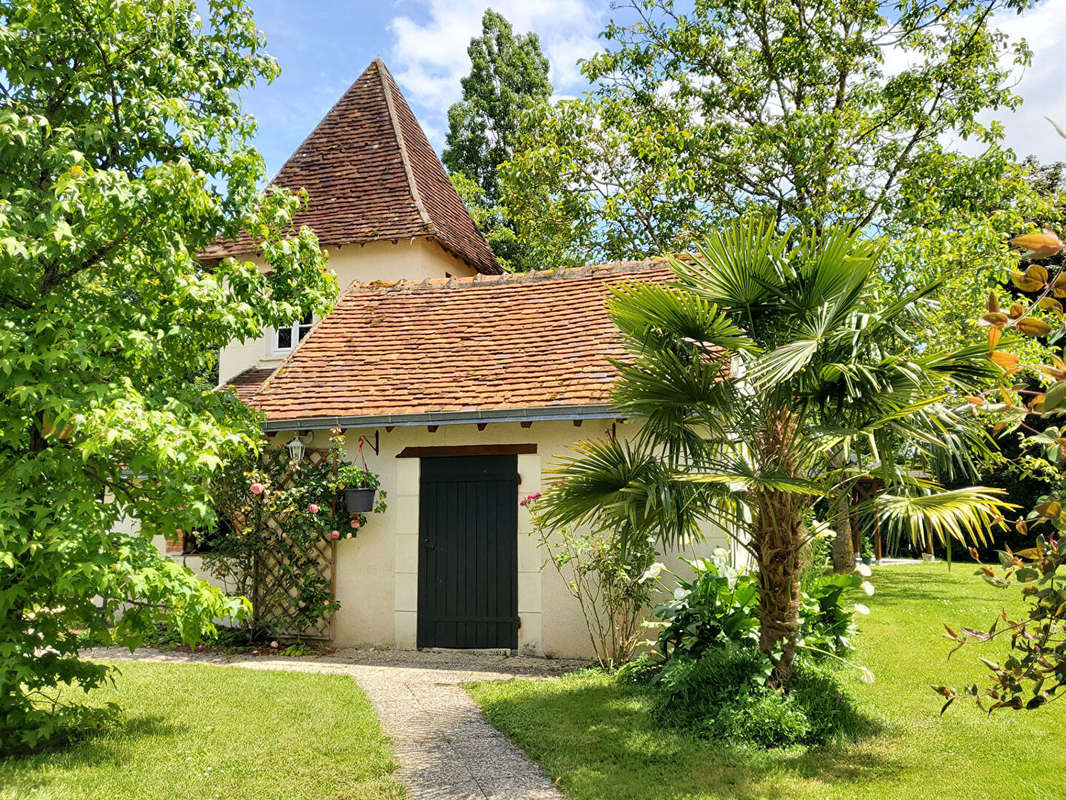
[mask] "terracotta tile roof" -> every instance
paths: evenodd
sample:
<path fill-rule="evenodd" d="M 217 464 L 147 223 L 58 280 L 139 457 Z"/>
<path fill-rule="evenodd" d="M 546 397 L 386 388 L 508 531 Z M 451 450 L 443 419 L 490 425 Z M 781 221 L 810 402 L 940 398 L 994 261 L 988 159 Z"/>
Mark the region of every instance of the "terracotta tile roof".
<path fill-rule="evenodd" d="M 248 402 L 251 398 L 275 370 L 270 368 L 266 369 L 251 368 L 230 379 L 222 388 L 233 387 L 241 401 Z"/>
<path fill-rule="evenodd" d="M 672 273 L 659 259 L 538 273 L 416 282 L 354 284 L 345 291 L 334 310 L 308 335 L 250 401 L 272 421 L 323 418 L 556 408 L 608 404 L 616 373 L 608 359 L 624 355 L 621 338 L 605 312 L 609 286 L 631 281 L 665 281 Z"/>
<path fill-rule="evenodd" d="M 308 192 L 308 206 L 294 216 L 295 227 L 310 226 L 323 246 L 420 237 L 431 238 L 482 273 L 495 274 L 501 271 L 491 250 L 479 232 L 403 96 L 381 59 L 375 59 L 290 157 L 269 185 Z M 236 240 L 218 240 L 200 253 L 204 259 L 252 253 L 257 247 L 245 234 Z"/>

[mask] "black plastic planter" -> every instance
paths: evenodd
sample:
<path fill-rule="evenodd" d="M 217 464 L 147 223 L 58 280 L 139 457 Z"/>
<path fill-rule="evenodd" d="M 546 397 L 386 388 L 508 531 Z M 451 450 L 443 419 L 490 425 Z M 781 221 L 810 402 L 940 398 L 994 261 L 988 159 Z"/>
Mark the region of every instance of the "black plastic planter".
<path fill-rule="evenodd" d="M 370 487 L 364 488 L 345 488 L 343 492 L 347 510 L 350 513 L 360 513 L 373 511 L 376 488 Z"/>

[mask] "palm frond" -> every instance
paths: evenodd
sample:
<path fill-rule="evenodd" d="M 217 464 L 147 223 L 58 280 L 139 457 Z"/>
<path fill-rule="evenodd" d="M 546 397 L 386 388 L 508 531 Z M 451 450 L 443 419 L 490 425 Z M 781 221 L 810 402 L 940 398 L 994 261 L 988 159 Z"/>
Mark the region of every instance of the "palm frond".
<path fill-rule="evenodd" d="M 616 530 L 626 528 L 633 535 L 654 535 L 670 545 L 687 538 L 700 536 L 699 521 L 714 490 L 677 480 L 675 473 L 651 450 L 635 444 L 606 439 L 585 441 L 571 447 L 575 455 L 559 459 L 549 469 L 549 484 L 542 501 L 542 521 L 551 526 L 582 524 Z"/>
<path fill-rule="evenodd" d="M 724 354 L 716 358 L 688 358 L 669 351 L 663 351 L 642 358 L 633 363 L 612 362 L 620 374 L 612 392 L 614 406 L 626 414 L 642 417 L 651 426 L 662 430 L 664 434 L 680 428 L 701 425 L 717 430 L 719 418 L 731 412 L 737 402 L 735 381 L 729 380 L 729 364 Z"/>
<path fill-rule="evenodd" d="M 732 321 L 714 302 L 690 292 L 659 284 L 637 282 L 611 288 L 612 296 L 608 302 L 608 310 L 613 322 L 626 337 L 632 350 L 639 352 L 659 350 L 681 350 L 696 351 L 705 355 L 753 349 L 754 345 L 749 336 Z"/>
<path fill-rule="evenodd" d="M 890 540 L 906 536 L 912 543 L 924 545 L 932 541 L 947 545 L 950 539 L 966 544 L 983 544 L 988 541 L 991 527 L 1001 519 L 1004 512 L 1014 506 L 1002 499 L 1005 493 L 997 488 L 968 487 L 959 489 L 935 491 L 919 494 L 903 494 L 885 493 L 877 496 L 872 502 L 881 524 L 886 527 Z"/>
<path fill-rule="evenodd" d="M 812 480 L 796 477 L 783 472 L 772 470 L 753 471 L 740 461 L 720 471 L 701 470 L 679 476 L 678 480 L 701 484 L 713 484 L 725 486 L 732 490 L 769 490 L 789 494 L 801 494 L 815 496 L 823 494 L 821 486 Z"/>
<path fill-rule="evenodd" d="M 671 265 L 680 281 L 694 293 L 715 303 L 735 309 L 745 308 L 760 303 L 770 296 L 768 286 L 773 285 L 776 272 L 775 264 L 785 251 L 787 237 L 777 236 L 772 224 L 767 220 L 749 216 L 739 219 L 708 237 L 698 245 L 695 257 L 690 261 L 671 260 Z"/>

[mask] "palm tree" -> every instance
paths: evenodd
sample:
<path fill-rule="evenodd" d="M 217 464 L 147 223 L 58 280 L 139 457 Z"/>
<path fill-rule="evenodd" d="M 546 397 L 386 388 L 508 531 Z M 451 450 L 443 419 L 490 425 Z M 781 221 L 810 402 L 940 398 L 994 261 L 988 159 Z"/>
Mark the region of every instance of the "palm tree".
<path fill-rule="evenodd" d="M 983 347 L 936 353 L 915 351 L 905 333 L 935 285 L 880 305 L 869 288 L 878 248 L 859 235 L 841 230 L 782 237 L 760 221 L 748 218 L 712 235 L 692 257 L 669 259 L 675 278 L 666 284 L 636 282 L 617 288 L 609 302 L 610 315 L 625 339 L 629 356 L 621 362 L 613 400 L 620 412 L 643 421 L 640 433 L 628 442 L 589 440 L 559 462 L 540 506 L 547 524 L 583 523 L 657 537 L 669 547 L 696 533 L 702 520 L 717 524 L 749 552 L 759 572 L 761 648 L 773 661 L 772 684 L 785 685 L 793 669 L 799 625 L 801 553 L 810 536 L 802 521 L 816 499 L 836 500 L 858 480 L 876 474 L 884 490 L 871 502 L 883 526 L 923 542 L 926 537 L 982 541 L 1003 507 L 995 491 L 977 487 L 946 492 L 913 465 L 916 461 L 947 458 L 963 465 L 974 428 L 946 403 L 997 373 Z M 907 469 L 897 463 L 902 450 L 910 457 Z"/>

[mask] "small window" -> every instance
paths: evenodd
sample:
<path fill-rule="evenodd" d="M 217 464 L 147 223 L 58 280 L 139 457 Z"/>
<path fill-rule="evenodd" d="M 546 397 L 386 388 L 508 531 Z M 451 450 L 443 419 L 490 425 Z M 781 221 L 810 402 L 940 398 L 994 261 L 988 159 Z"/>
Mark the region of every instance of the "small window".
<path fill-rule="evenodd" d="M 281 352 L 290 350 L 309 333 L 313 324 L 313 315 L 307 314 L 297 322 L 289 326 L 278 328 L 275 335 L 274 344 L 275 351 Z"/>

